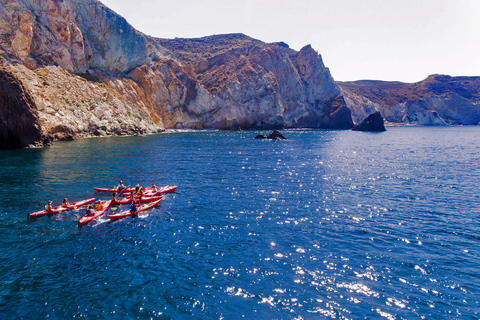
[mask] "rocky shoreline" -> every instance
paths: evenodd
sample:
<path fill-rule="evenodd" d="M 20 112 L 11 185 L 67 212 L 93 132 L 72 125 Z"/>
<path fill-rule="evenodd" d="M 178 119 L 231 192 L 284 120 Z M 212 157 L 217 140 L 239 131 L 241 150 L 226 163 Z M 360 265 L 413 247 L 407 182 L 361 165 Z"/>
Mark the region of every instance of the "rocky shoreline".
<path fill-rule="evenodd" d="M 476 125 L 480 122 L 479 97 L 480 78 L 434 76 L 421 83 L 411 85 L 368 81 L 352 83 L 335 82 L 321 56 L 309 44 L 297 52 L 284 43 L 265 43 L 242 34 L 215 35 L 196 39 L 162 39 L 150 37 L 136 30 L 121 17 L 97 0 L 10 0 L 0 3 L 0 70 L 5 82 L 0 93 L 1 149 L 19 148 L 48 145 L 52 141 L 98 136 L 153 134 L 169 129 L 184 130 L 264 130 L 302 128 L 351 129 L 370 114 L 379 111 L 388 123 L 430 125 L 469 124 Z"/>

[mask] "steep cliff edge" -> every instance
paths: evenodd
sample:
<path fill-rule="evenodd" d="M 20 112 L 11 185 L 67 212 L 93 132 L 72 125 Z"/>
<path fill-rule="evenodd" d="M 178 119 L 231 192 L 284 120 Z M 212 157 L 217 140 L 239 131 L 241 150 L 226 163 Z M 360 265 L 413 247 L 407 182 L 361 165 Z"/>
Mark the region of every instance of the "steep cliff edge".
<path fill-rule="evenodd" d="M 337 82 L 343 93 L 348 106 L 352 111 L 352 116 L 355 122 L 359 122 L 369 114 L 379 110 L 389 123 L 428 125 L 478 125 L 480 121 L 480 77 L 453 77 L 445 75 L 431 75 L 425 80 L 415 83 L 373 81 Z"/>
<path fill-rule="evenodd" d="M 0 52 L 2 59 L 0 71 L 6 72 L 23 85 L 23 89 L 31 96 L 32 104 L 28 109 L 40 127 L 41 136 L 55 139 L 71 139 L 88 136 L 151 133 L 170 128 L 221 129 L 278 128 L 310 127 L 315 128 L 353 128 L 349 109 L 318 53 L 308 45 L 298 53 L 283 43 L 267 44 L 243 35 L 231 35 L 215 36 L 198 39 L 155 39 L 138 32 L 122 18 L 96 0 L 5 0 L 0 3 Z M 8 116 L 8 106 L 3 105 L 4 118 Z"/>
<path fill-rule="evenodd" d="M 160 45 L 168 49 L 186 66 L 192 69 L 198 81 L 212 96 L 216 105 L 214 118 L 206 119 L 204 125 L 208 127 L 245 129 L 256 128 L 266 129 L 307 127 L 312 128 L 353 128 L 349 110 L 340 96 L 340 91 L 334 82 L 328 69 L 324 65 L 320 55 L 309 45 L 298 52 L 291 49 L 284 43 L 265 43 L 241 34 L 211 36 L 197 39 L 157 39 Z"/>
<path fill-rule="evenodd" d="M 39 146 L 46 145 L 51 141 L 43 133 L 41 129 L 38 117 L 32 97 L 25 89 L 21 81 L 18 81 L 10 72 L 1 70 L 0 71 L 0 149 L 22 148 L 32 146 Z"/>
<path fill-rule="evenodd" d="M 133 69 L 141 65 L 146 64 L 166 58 L 174 58 L 168 50 L 157 45 L 155 41 L 139 32 L 129 25 L 126 20 L 96 0 L 5 0 L 0 3 L 0 52 L 11 60 L 20 62 L 33 70 L 36 66 L 57 65 L 72 73 L 83 73 L 88 69 L 92 68 L 115 73 L 122 73 Z"/>

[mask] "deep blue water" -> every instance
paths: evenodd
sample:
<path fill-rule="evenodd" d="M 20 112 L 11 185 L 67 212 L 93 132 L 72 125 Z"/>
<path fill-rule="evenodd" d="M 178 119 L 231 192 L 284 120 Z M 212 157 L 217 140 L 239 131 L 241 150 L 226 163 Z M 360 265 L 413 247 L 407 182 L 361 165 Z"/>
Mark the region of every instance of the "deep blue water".
<path fill-rule="evenodd" d="M 138 137 L 99 138 L 56 143 L 50 148 L 0 152 L 0 319 L 54 319 L 77 318 L 126 319 L 480 319 L 480 224 L 479 219 L 480 127 L 389 127 L 385 133 L 304 130 L 284 131 L 289 140 L 277 142 L 253 140 L 257 132 L 187 132 Z M 160 206 L 136 217 L 110 222 L 104 217 L 79 229 L 77 223 L 83 210 L 27 220 L 27 213 L 40 210 L 48 199 L 58 205 L 65 196 L 71 201 L 94 197 L 106 199 L 110 196 L 94 193 L 93 186 L 107 187 L 116 185 L 120 179 L 131 185 L 178 185 L 177 191 L 166 196 Z"/>

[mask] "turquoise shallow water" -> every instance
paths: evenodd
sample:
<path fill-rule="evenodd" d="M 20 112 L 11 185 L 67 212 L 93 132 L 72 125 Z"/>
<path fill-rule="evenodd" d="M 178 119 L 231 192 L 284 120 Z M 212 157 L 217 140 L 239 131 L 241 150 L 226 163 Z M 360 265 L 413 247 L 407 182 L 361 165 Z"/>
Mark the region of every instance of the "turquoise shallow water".
<path fill-rule="evenodd" d="M 346 131 L 295 130 L 283 132 L 289 140 L 278 142 L 253 140 L 257 132 L 188 132 L 139 137 L 99 138 L 57 143 L 51 148 L 0 152 L 0 316 L 5 319 L 84 318 L 127 319 L 478 319 L 480 310 L 480 282 L 478 274 L 480 262 L 479 182 L 480 170 L 480 127 L 391 127 L 381 134 Z M 110 222 L 105 217 L 79 229 L 77 223 L 83 210 L 27 220 L 27 213 L 40 210 L 50 198 L 56 205 L 66 196 L 72 201 L 93 197 L 107 199 L 109 195 L 94 193 L 93 186 L 113 186 L 121 179 L 127 184 L 179 185 L 177 191 L 166 196 L 159 207 L 137 217 Z"/>

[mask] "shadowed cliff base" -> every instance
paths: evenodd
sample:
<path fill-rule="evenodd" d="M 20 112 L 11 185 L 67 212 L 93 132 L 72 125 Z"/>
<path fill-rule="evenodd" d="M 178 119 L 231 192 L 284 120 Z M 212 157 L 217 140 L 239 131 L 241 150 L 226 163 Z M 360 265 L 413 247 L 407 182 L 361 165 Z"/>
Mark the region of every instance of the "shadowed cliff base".
<path fill-rule="evenodd" d="M 0 69 L 0 149 L 12 149 L 36 146 L 44 146 L 50 144 L 50 138 L 45 136 L 42 131 L 39 123 L 34 102 L 31 96 L 25 89 L 22 83 L 15 78 L 11 73 Z"/>

